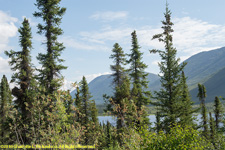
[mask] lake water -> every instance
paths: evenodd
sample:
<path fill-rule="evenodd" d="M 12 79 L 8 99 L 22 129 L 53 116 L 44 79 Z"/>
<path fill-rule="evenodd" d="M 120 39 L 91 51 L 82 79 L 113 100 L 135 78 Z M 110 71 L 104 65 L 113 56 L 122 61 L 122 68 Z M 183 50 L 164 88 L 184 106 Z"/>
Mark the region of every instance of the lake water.
<path fill-rule="evenodd" d="M 108 120 L 113 126 L 116 126 L 116 117 L 110 116 L 98 116 L 99 121 L 102 125 L 104 122 L 106 124 Z M 147 117 L 149 117 L 151 124 L 152 122 L 152 126 L 153 128 L 155 124 L 154 123 L 156 122 L 156 118 L 155 115 L 150 115 Z M 198 125 L 201 120 L 201 114 L 198 114 L 196 117 L 196 122 Z"/>

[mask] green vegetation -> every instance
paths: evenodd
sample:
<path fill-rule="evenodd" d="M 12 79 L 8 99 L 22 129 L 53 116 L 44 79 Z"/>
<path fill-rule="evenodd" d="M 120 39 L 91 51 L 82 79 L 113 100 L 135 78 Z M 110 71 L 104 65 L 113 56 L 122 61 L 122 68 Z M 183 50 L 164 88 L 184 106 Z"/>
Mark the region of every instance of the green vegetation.
<path fill-rule="evenodd" d="M 42 18 L 44 24 L 38 24 L 38 33 L 45 35 L 46 41 L 46 54 L 39 54 L 37 58 L 42 66 L 42 69 L 37 69 L 39 72 L 38 76 L 33 75 L 35 70 L 31 62 L 30 52 L 32 48 L 32 44 L 31 40 L 32 36 L 29 21 L 25 18 L 19 31 L 20 34 L 19 39 L 21 51 L 13 51 L 5 52 L 10 59 L 9 63 L 14 71 L 11 82 L 15 85 L 11 90 L 5 74 L 0 81 L 0 143 L 4 145 L 8 144 L 12 145 L 16 144 L 21 145 L 61 145 L 65 144 L 70 145 L 95 145 L 97 149 L 144 149 L 142 150 L 154 149 L 225 149 L 225 138 L 223 134 L 225 126 L 223 104 L 217 96 L 214 102 L 206 104 L 206 89 L 204 85 L 198 83 L 198 94 L 196 94 L 200 101 L 200 107 L 192 104 L 184 71 L 186 63 L 179 64 L 179 58 L 176 58 L 177 51 L 173 46 L 171 14 L 167 3 L 165 15 L 165 20 L 162 27 L 164 33 L 154 35 L 152 39 L 157 39 L 165 45 L 165 50 L 151 50 L 151 52 L 160 54 L 161 60 L 159 64 L 161 73 L 160 77 L 144 72 L 147 66 L 142 60 L 143 54 L 139 45 L 136 31 L 131 33 L 131 38 L 132 44 L 130 54 L 126 55 L 118 43 L 114 44 L 110 58 L 113 59 L 114 64 L 110 66 L 113 73 L 108 81 L 108 76 L 103 77 L 106 83 L 103 87 L 112 87 L 110 95 L 104 95 L 108 103 L 100 106 L 96 106 L 96 102 L 92 98 L 86 78 L 84 76 L 79 83 L 75 82 L 73 87 L 77 88 L 71 97 L 70 91 L 59 90 L 62 84 L 61 70 L 67 68 L 62 64 L 63 60 L 59 58 L 64 49 L 63 44 L 58 42 L 58 36 L 62 34 L 62 30 L 59 26 L 66 9 L 60 7 L 60 0 L 37 0 L 36 5 L 39 11 L 34 13 L 34 16 Z M 109 122 L 101 124 L 98 119 L 98 110 L 102 115 L 103 109 L 107 110 L 109 113 L 117 118 L 116 126 L 111 125 Z M 194 124 L 195 118 L 194 113 L 201 113 L 202 116 L 200 129 Z M 149 113 L 157 115 L 154 129 L 150 125 L 154 123 L 148 120 L 148 116 Z M 158 91 L 152 96 L 148 86 L 156 85 Z M 96 84 L 102 84 L 102 80 L 95 80 Z M 148 78 L 153 82 L 148 84 Z M 214 119 L 211 111 L 216 115 Z M 160 80 L 161 86 L 157 86 Z M 97 87 L 91 87 L 98 91 Z M 220 82 L 215 79 L 215 83 Z"/>
<path fill-rule="evenodd" d="M 38 27 L 38 33 L 40 34 L 44 34 L 46 39 L 46 44 L 45 42 L 47 49 L 47 54 L 41 54 L 40 52 L 37 58 L 42 66 L 42 69 L 39 69 L 39 81 L 41 85 L 45 88 L 46 92 L 46 94 L 52 94 L 59 89 L 61 85 L 60 80 L 60 74 L 61 70 L 68 68 L 62 65 L 57 63 L 62 63 L 64 60 L 60 58 L 60 54 L 65 48 L 62 43 L 58 43 L 58 36 L 62 34 L 63 32 L 59 25 L 66 10 L 66 8 L 62 8 L 58 6 L 61 0 L 37 0 L 36 4 L 35 4 L 39 10 L 39 12 L 35 12 L 33 15 L 36 17 L 41 17 L 44 23 L 42 24 L 39 23 L 37 27 Z"/>
<path fill-rule="evenodd" d="M 172 34 L 173 30 L 172 27 L 173 23 L 171 21 L 171 14 L 167 4 L 166 9 L 166 13 L 164 14 L 165 18 L 165 21 L 162 21 L 163 27 L 162 25 L 163 33 L 154 35 L 152 39 L 158 39 L 159 41 L 164 43 L 165 47 L 165 51 L 161 50 L 156 50 L 154 49 L 149 52 L 152 53 L 159 53 L 162 60 L 159 64 L 161 74 L 161 80 L 160 80 L 162 88 L 157 92 L 155 92 L 155 96 L 156 102 L 151 103 L 157 107 L 157 117 L 162 118 L 162 121 L 158 123 L 163 131 L 170 132 L 171 126 L 179 122 L 183 125 L 194 124 L 192 116 L 193 112 L 192 107 L 192 103 L 189 96 L 188 89 L 186 83 L 186 78 L 184 74 L 183 70 L 186 64 L 184 63 L 179 65 L 179 57 L 177 60 L 176 56 L 177 50 L 173 46 L 173 41 Z"/>
<path fill-rule="evenodd" d="M 10 112 L 10 105 L 12 105 L 12 98 L 11 93 L 7 79 L 5 75 L 4 74 L 1 80 L 0 87 L 0 109 L 1 107 L 0 116 L 1 114 L 0 123 L 0 130 L 1 138 L 0 140 L 1 144 L 7 143 L 7 140 L 9 140 L 9 136 L 11 133 L 9 132 L 10 130 L 8 126 L 7 125 L 7 117 Z"/>
<path fill-rule="evenodd" d="M 20 34 L 20 45 L 22 48 L 22 50 L 16 52 L 11 50 L 10 52 L 4 52 L 11 58 L 10 65 L 12 66 L 12 70 L 16 72 L 12 75 L 12 82 L 16 83 L 20 86 L 19 87 L 15 87 L 12 89 L 12 93 L 15 98 L 16 98 L 15 102 L 15 106 L 20 114 L 21 116 L 21 124 L 18 126 L 22 126 L 24 124 L 28 124 L 31 120 L 31 115 L 29 111 L 28 111 L 26 107 L 29 106 L 28 110 L 32 108 L 33 95 L 32 88 L 32 83 L 34 82 L 33 77 L 33 70 L 31 67 L 31 60 L 30 51 L 32 47 L 31 37 L 31 29 L 28 21 L 25 17 L 24 20 L 22 24 L 23 26 L 18 30 Z M 31 138 L 30 140 L 26 135 L 27 130 L 25 127 L 21 134 L 24 143 L 27 144 L 31 142 Z"/>
<path fill-rule="evenodd" d="M 205 86 L 200 84 L 198 84 L 199 92 L 197 96 L 198 98 L 199 96 L 201 110 L 202 120 L 201 125 L 203 128 L 203 135 L 207 138 L 209 138 L 208 135 L 209 137 L 208 133 L 209 135 L 208 125 L 208 121 L 207 112 L 205 104 L 206 92 Z"/>
<path fill-rule="evenodd" d="M 142 62 L 142 55 L 144 54 L 139 51 L 140 47 L 138 43 L 137 34 L 136 36 L 136 31 L 134 31 L 131 33 L 132 39 L 132 45 L 131 54 L 129 54 L 129 58 L 128 63 L 130 64 L 130 68 L 128 69 L 132 84 L 131 95 L 131 99 L 134 101 L 137 108 L 137 117 L 141 119 L 135 120 L 134 120 L 136 123 L 138 128 L 139 127 L 145 125 L 149 125 L 149 120 L 145 109 L 145 105 L 148 105 L 150 101 L 150 97 L 151 95 L 150 91 L 147 91 L 148 85 L 147 76 L 148 74 L 143 71 L 147 68 L 147 65 Z M 142 116 L 139 115 L 142 114 Z"/>

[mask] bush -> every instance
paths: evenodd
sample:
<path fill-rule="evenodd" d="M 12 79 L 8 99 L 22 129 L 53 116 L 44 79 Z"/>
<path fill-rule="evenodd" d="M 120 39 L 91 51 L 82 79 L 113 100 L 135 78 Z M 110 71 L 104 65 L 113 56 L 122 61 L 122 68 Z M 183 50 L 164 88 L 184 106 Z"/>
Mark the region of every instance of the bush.
<path fill-rule="evenodd" d="M 124 134 L 124 139 L 125 143 L 123 147 L 120 147 L 120 149 L 135 149 L 150 150 L 148 149 L 155 150 L 179 150 L 194 149 L 201 150 L 210 149 L 214 149 L 213 145 L 207 140 L 202 136 L 200 134 L 198 131 L 192 128 L 188 127 L 183 128 L 178 125 L 176 125 L 172 127 L 170 133 L 165 133 L 161 130 L 157 135 L 157 133 L 149 131 L 147 128 L 143 128 L 138 132 L 134 129 L 131 128 L 127 134 Z"/>

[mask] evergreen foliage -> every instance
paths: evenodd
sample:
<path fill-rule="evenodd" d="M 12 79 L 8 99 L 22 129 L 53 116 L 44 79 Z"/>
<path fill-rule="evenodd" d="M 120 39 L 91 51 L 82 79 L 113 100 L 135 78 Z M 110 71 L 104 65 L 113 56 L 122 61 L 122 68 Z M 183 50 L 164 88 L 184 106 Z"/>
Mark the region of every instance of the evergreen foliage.
<path fill-rule="evenodd" d="M 125 115 L 127 115 L 126 108 L 125 108 L 127 103 L 129 103 L 130 97 L 130 83 L 128 78 L 126 75 L 124 66 L 126 62 L 124 51 L 122 49 L 119 45 L 118 43 L 115 43 L 112 50 L 113 54 L 111 54 L 110 58 L 114 60 L 112 61 L 116 64 L 110 66 L 111 69 L 113 73 L 112 75 L 113 79 L 114 91 L 114 96 L 113 96 L 109 99 L 110 101 L 108 108 L 112 113 L 114 115 L 117 117 L 117 139 L 119 142 L 121 146 L 123 142 L 121 136 L 122 131 L 123 133 L 123 129 L 126 125 L 125 122 L 129 120 L 125 120 Z"/>
<path fill-rule="evenodd" d="M 113 54 L 111 54 L 110 58 L 114 60 L 112 61 L 116 64 L 110 66 L 111 70 L 113 73 L 112 75 L 113 79 L 114 91 L 114 96 L 109 100 L 111 100 L 109 104 L 113 106 L 108 106 L 109 108 L 116 107 L 117 107 L 115 111 L 115 108 L 113 112 L 112 108 L 111 110 L 115 116 L 116 114 L 117 120 L 117 128 L 118 130 L 124 126 L 124 114 L 122 106 L 123 105 L 123 99 L 126 98 L 127 94 L 127 91 L 123 91 L 123 92 L 120 90 L 124 90 L 124 86 L 125 70 L 124 66 L 126 61 L 124 52 L 118 43 L 115 43 L 112 50 Z M 123 88 L 122 86 L 123 84 Z M 126 93 L 123 93 L 124 92 Z"/>
<path fill-rule="evenodd" d="M 80 113 L 81 105 L 80 90 L 78 85 L 77 84 L 76 90 L 75 99 L 76 113 L 76 120 L 77 122 L 81 122 L 81 114 Z"/>
<path fill-rule="evenodd" d="M 27 19 L 25 17 L 24 20 L 22 24 L 22 28 L 21 26 L 18 31 L 20 34 L 19 39 L 20 45 L 22 49 L 21 51 L 15 51 L 11 50 L 10 52 L 6 51 L 5 54 L 12 60 L 8 63 L 13 67 L 11 69 L 16 72 L 12 75 L 12 80 L 10 81 L 16 83 L 19 87 L 15 86 L 12 90 L 12 95 L 16 98 L 15 102 L 16 106 L 15 106 L 21 115 L 22 123 L 29 125 L 29 123 L 31 120 L 31 115 L 27 108 L 32 108 L 32 102 L 33 96 L 31 90 L 32 92 L 32 84 L 34 81 L 33 76 L 33 72 L 30 53 L 32 48 L 32 44 L 31 39 L 32 37 L 31 32 L 31 28 Z M 25 128 L 22 135 L 22 138 L 25 144 L 27 144 L 31 142 L 29 141 L 31 140 L 27 139 Z"/>
<path fill-rule="evenodd" d="M 161 125 L 161 119 L 160 114 L 157 110 L 156 114 L 156 118 L 155 127 L 156 132 L 159 133 L 162 128 Z"/>
<path fill-rule="evenodd" d="M 199 110 L 197 109 L 193 109 L 192 107 L 194 103 L 192 100 L 191 102 L 191 100 L 187 84 L 186 85 L 186 81 L 187 77 L 186 79 L 184 72 L 182 70 L 181 79 L 181 90 L 180 88 L 181 92 L 181 102 L 180 113 L 181 111 L 180 122 L 181 126 L 193 126 L 193 127 L 197 125 L 194 122 L 194 114 L 192 113 L 195 113 Z"/>
<path fill-rule="evenodd" d="M 12 103 L 12 98 L 11 91 L 9 87 L 9 85 L 7 79 L 5 75 L 4 74 L 1 80 L 0 87 L 0 136 L 1 134 L 0 140 L 1 144 L 5 144 L 8 143 L 10 131 L 8 126 L 7 117 L 8 113 L 10 113 L 9 107 Z"/>
<path fill-rule="evenodd" d="M 126 62 L 125 55 L 123 50 L 118 43 L 115 43 L 112 50 L 113 54 L 111 54 L 110 59 L 113 59 L 113 61 L 115 64 L 110 66 L 112 73 L 113 71 L 112 77 L 113 75 L 113 84 L 115 84 L 115 88 L 121 86 L 123 78 L 125 74 L 125 70 L 124 66 Z"/>
<path fill-rule="evenodd" d="M 206 92 L 205 86 L 201 84 L 198 84 L 199 93 L 198 93 L 197 97 L 199 97 L 201 110 L 202 120 L 201 125 L 202 123 L 203 129 L 203 134 L 206 138 L 210 138 L 208 136 L 209 131 L 208 126 L 208 122 L 207 124 L 208 120 L 206 106 L 205 107 Z"/>
<path fill-rule="evenodd" d="M 40 34 L 44 34 L 46 39 L 46 43 L 44 43 L 47 47 L 47 53 L 45 54 L 39 53 L 38 57 L 37 58 L 42 66 L 42 69 L 38 69 L 39 73 L 40 72 L 38 77 L 41 84 L 46 90 L 46 94 L 53 94 L 53 92 L 57 91 L 61 85 L 60 80 L 61 82 L 61 74 L 60 76 L 61 70 L 68 68 L 61 64 L 64 60 L 60 58 L 61 53 L 64 49 L 63 43 L 59 43 L 58 40 L 58 35 L 62 35 L 63 31 L 62 30 L 59 26 L 61 22 L 62 17 L 64 14 L 66 10 L 66 8 L 60 8 L 59 4 L 61 0 L 37 0 L 35 5 L 36 5 L 39 11 L 32 14 L 36 17 L 41 17 L 44 23 L 42 24 L 39 23 L 37 27 L 38 27 L 38 33 Z"/>
<path fill-rule="evenodd" d="M 210 122 L 209 120 L 210 128 L 210 138 L 212 142 L 212 143 L 214 146 L 215 148 L 215 141 L 216 135 L 215 126 L 214 122 L 215 122 L 212 116 L 211 112 L 209 112 Z"/>
<path fill-rule="evenodd" d="M 108 122 L 110 121 L 107 121 L 106 128 L 106 147 L 109 148 L 113 143 L 112 135 L 111 132 L 112 134 L 111 128 L 112 128 L 110 123 Z"/>
<path fill-rule="evenodd" d="M 181 89 L 180 78 L 181 72 L 186 64 L 183 64 L 179 65 L 179 57 L 177 60 L 176 55 L 177 51 L 173 46 L 173 41 L 172 34 L 173 30 L 172 27 L 173 23 L 171 21 L 171 13 L 169 9 L 168 10 L 168 5 L 167 3 L 166 9 L 166 13 L 164 13 L 165 19 L 165 21 L 162 21 L 163 27 L 162 25 L 163 33 L 154 35 L 152 39 L 157 39 L 160 41 L 158 42 L 163 42 L 165 46 L 165 51 L 160 50 L 156 50 L 154 49 L 149 52 L 154 53 L 159 53 L 160 56 L 162 60 L 159 64 L 161 76 L 161 85 L 162 87 L 159 92 L 155 92 L 157 101 L 158 102 L 152 103 L 159 108 L 159 112 L 162 118 L 162 123 L 163 127 L 162 128 L 167 131 L 171 130 L 168 127 L 177 123 L 179 117 L 180 117 L 183 110 L 181 110 L 182 105 L 181 100 L 181 92 L 180 87 Z"/>
<path fill-rule="evenodd" d="M 216 96 L 214 102 L 214 108 L 215 122 L 215 127 L 218 132 L 220 130 L 219 125 L 219 124 L 223 122 L 223 116 L 224 110 L 221 103 L 219 98 Z"/>
<path fill-rule="evenodd" d="M 149 104 L 150 100 L 151 93 L 148 91 L 145 90 L 148 88 L 148 82 L 146 76 L 147 78 L 148 73 L 145 73 L 144 71 L 147 67 L 147 65 L 142 62 L 142 57 L 143 53 L 140 52 L 140 47 L 138 43 L 137 34 L 136 36 L 136 31 L 134 31 L 131 33 L 132 39 L 132 46 L 131 53 L 128 55 L 129 57 L 128 63 L 130 64 L 130 69 L 128 69 L 130 77 L 131 77 L 132 84 L 133 86 L 131 92 L 131 97 L 134 101 L 137 107 L 137 109 L 138 117 L 143 117 L 142 122 L 140 122 L 140 118 L 137 122 L 136 120 L 137 126 L 138 126 L 146 124 L 149 124 L 149 120 L 145 112 L 140 116 L 140 111 L 144 109 L 143 108 L 144 106 Z"/>
<path fill-rule="evenodd" d="M 91 102 L 91 97 L 92 97 L 89 91 L 88 85 L 85 77 L 83 75 L 83 77 L 80 83 L 80 101 L 81 99 L 80 107 L 79 109 L 82 116 L 81 117 L 80 123 L 84 128 L 83 144 L 88 145 L 95 143 L 95 142 L 97 139 L 97 138 L 93 136 L 94 131 L 97 130 L 98 126 L 99 126 L 97 116 L 97 112 L 98 112 L 96 108 L 95 104 L 92 100 Z"/>

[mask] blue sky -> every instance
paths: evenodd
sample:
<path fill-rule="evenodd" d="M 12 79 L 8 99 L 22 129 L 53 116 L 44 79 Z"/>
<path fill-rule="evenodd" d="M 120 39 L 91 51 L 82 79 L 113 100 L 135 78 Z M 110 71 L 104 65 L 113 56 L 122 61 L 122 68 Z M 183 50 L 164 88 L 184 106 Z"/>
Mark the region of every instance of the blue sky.
<path fill-rule="evenodd" d="M 141 52 L 144 52 L 143 61 L 148 65 L 147 72 L 155 73 L 159 73 L 159 69 L 156 63 L 161 60 L 157 55 L 149 54 L 148 50 L 154 48 L 159 49 L 163 49 L 163 45 L 156 40 L 152 41 L 151 39 L 154 34 L 161 33 L 161 22 L 164 18 L 165 6 L 165 0 L 114 0 L 62 0 L 61 6 L 67 8 L 66 14 L 64 15 L 60 26 L 65 33 L 59 37 L 59 41 L 64 43 L 66 48 L 61 57 L 66 60 L 64 64 L 68 69 L 61 72 L 65 78 L 65 83 L 64 88 L 68 88 L 71 83 L 80 80 L 84 74 L 89 81 L 98 76 L 104 74 L 108 74 L 111 72 L 109 67 L 112 62 L 109 58 L 114 43 L 118 42 L 127 54 L 131 48 L 131 32 L 136 29 Z M 205 51 L 225 46 L 225 8 L 225 0 L 210 1 L 200 0 L 168 0 L 170 9 L 172 13 L 172 17 L 174 33 L 174 46 L 177 48 L 178 54 L 182 61 L 194 54 Z M 37 24 L 41 22 L 41 19 L 34 18 L 32 14 L 38 9 L 34 6 L 35 0 L 0 0 L 0 76 L 6 74 L 10 79 L 12 72 L 7 62 L 8 58 L 3 54 L 4 50 L 20 50 L 18 39 L 19 35 L 17 31 L 24 17 L 29 18 L 31 25 L 33 38 L 32 63 L 37 67 L 41 67 L 36 59 L 37 53 L 45 53 L 45 45 L 40 44 L 45 40 L 43 35 L 37 35 Z"/>

